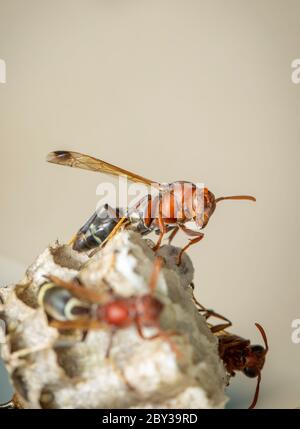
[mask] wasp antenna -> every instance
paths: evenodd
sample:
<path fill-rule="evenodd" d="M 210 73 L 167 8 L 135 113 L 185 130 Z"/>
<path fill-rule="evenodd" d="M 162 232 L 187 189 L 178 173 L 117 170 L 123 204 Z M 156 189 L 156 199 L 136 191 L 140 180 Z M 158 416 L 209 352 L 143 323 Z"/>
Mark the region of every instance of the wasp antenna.
<path fill-rule="evenodd" d="M 255 408 L 256 404 L 258 399 L 260 386 L 261 380 L 261 372 L 259 372 L 257 379 L 257 383 L 255 392 L 253 400 L 250 406 L 249 405 L 249 409 L 251 409 Z M 259 323 L 255 323 L 256 328 L 257 327 L 261 334 L 265 345 L 265 354 L 267 353 L 269 349 L 267 337 L 264 329 Z"/>
<path fill-rule="evenodd" d="M 245 200 L 256 201 L 256 198 L 252 196 L 246 195 L 237 195 L 235 196 L 228 196 L 216 198 L 215 201 L 216 203 L 223 200 Z"/>
<path fill-rule="evenodd" d="M 265 353 L 267 353 L 269 349 L 268 343 L 267 336 L 264 329 L 259 323 L 255 323 L 255 325 L 258 329 L 260 332 L 264 342 L 265 346 Z"/>
<path fill-rule="evenodd" d="M 257 383 L 255 392 L 251 405 L 250 404 L 249 409 L 251 409 L 255 408 L 256 404 L 258 399 L 260 386 L 261 378 L 261 373 L 259 372 L 257 379 Z"/>

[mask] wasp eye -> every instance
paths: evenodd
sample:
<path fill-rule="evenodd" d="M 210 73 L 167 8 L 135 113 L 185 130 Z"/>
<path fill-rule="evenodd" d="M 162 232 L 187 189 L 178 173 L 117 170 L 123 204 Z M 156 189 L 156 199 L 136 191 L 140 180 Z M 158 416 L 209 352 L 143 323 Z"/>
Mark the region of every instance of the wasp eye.
<path fill-rule="evenodd" d="M 251 351 L 257 354 L 261 354 L 265 353 L 265 351 L 264 347 L 263 347 L 260 345 L 255 345 L 251 347 Z"/>
<path fill-rule="evenodd" d="M 258 374 L 258 372 L 256 368 L 254 367 L 245 367 L 243 371 L 246 376 L 251 378 L 255 378 Z"/>

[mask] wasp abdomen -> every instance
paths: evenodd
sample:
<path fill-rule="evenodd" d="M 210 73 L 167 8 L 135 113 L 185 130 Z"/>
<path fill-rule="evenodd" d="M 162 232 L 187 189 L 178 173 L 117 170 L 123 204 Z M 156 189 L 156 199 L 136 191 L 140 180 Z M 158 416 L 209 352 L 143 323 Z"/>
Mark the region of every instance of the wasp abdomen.
<path fill-rule="evenodd" d="M 90 250 L 104 243 L 117 224 L 119 220 L 119 209 L 113 210 L 109 205 L 104 205 L 94 213 L 91 217 L 78 232 L 76 236 L 75 240 L 73 244 L 73 249 L 80 252 Z"/>
<path fill-rule="evenodd" d="M 38 299 L 40 304 L 48 315 L 49 316 L 56 320 L 64 321 L 69 320 L 74 320 L 78 318 L 84 317 L 90 313 L 90 306 L 89 306 L 76 298 L 68 290 L 55 285 L 54 283 L 45 283 L 40 289 Z"/>

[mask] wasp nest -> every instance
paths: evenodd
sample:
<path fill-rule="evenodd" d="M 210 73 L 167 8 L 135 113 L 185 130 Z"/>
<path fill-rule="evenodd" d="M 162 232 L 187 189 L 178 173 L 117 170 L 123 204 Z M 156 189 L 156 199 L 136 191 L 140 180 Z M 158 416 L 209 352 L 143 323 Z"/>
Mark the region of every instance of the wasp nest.
<path fill-rule="evenodd" d="M 108 291 L 114 296 L 129 298 L 151 293 L 149 286 L 155 257 L 150 241 L 143 240 L 138 233 L 125 230 L 116 235 L 107 245 L 92 256 L 74 251 L 69 246 L 56 244 L 46 249 L 28 269 L 24 279 L 20 284 L 0 288 L 2 315 L 7 327 L 7 337 L 2 353 L 15 390 L 25 408 L 223 408 L 226 401 L 224 390 L 227 380 L 223 365 L 218 356 L 217 342 L 193 303 L 191 284 L 193 277 L 193 268 L 190 258 L 184 254 L 181 266 L 176 265 L 179 249 L 172 246 L 163 246 L 158 253 L 164 260 L 153 294 L 163 305 L 159 320 L 159 331 L 166 334 L 154 336 L 158 329 L 154 327 L 143 327 L 142 337 L 134 323 L 126 327 L 114 329 L 104 323 L 102 329 L 78 330 L 59 330 L 49 325 L 49 318 L 43 306 L 39 305 L 38 292 L 48 275 L 54 275 L 65 281 L 77 278 L 84 287 L 102 294 Z"/>

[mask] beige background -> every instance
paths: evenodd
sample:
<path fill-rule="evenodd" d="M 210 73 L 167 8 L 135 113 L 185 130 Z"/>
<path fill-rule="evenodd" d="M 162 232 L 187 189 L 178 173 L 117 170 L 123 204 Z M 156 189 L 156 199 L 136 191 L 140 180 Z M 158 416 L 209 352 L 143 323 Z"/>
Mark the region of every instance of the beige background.
<path fill-rule="evenodd" d="M 268 333 L 271 349 L 264 371 L 259 407 L 295 407 L 300 405 L 300 346 L 291 342 L 291 321 L 300 317 L 299 270 L 299 190 L 300 86 L 291 82 L 291 62 L 300 56 L 300 2 L 296 0 L 184 0 L 105 0 L 0 0 L 0 57 L 7 62 L 7 85 L 0 84 L 0 140 L 1 144 L 0 195 L 1 199 L 0 226 L 1 282 L 19 279 L 23 270 L 48 243 L 69 238 L 92 212 L 97 201 L 95 190 L 98 183 L 107 177 L 83 171 L 67 169 L 45 163 L 45 155 L 52 149 L 73 149 L 89 153 L 159 181 L 182 179 L 204 182 L 216 194 L 251 193 L 257 197 L 256 205 L 246 202 L 227 202 L 219 206 L 207 228 L 205 240 L 189 252 L 196 266 L 197 295 L 203 303 L 230 317 L 234 323 L 233 331 L 256 342 L 260 341 L 253 322 L 260 321 Z M 256 382 L 240 374 L 231 386 L 232 407 L 245 407 L 250 403 Z"/>

